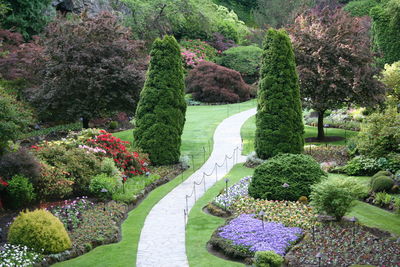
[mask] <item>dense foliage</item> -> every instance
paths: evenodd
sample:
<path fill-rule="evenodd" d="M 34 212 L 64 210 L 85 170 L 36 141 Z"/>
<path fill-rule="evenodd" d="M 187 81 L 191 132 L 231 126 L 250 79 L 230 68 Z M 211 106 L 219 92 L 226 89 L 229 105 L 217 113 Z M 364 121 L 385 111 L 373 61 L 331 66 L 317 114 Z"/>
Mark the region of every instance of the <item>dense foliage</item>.
<path fill-rule="evenodd" d="M 379 5 L 373 8 L 370 13 L 373 21 L 372 26 L 373 38 L 374 44 L 374 48 L 378 51 L 382 53 L 382 59 L 379 60 L 380 63 L 385 64 L 390 64 L 400 60 L 400 50 L 397 48 L 400 47 L 400 29 L 399 25 L 400 21 L 400 0 L 391 0 L 386 3 Z"/>
<path fill-rule="evenodd" d="M 174 35 L 178 40 L 183 39 L 192 39 L 199 38 L 205 40 L 210 39 L 215 32 L 219 32 L 229 39 L 236 41 L 243 39 L 247 32 L 244 22 L 240 21 L 235 13 L 227 8 L 216 4 L 211 0 L 166 0 L 123 0 L 128 4 L 132 10 L 132 16 L 126 17 L 126 23 L 133 29 L 135 29 L 134 36 L 139 39 L 152 41 L 157 37 L 167 34 Z"/>
<path fill-rule="evenodd" d="M 169 36 L 165 36 L 164 39 L 157 39 L 154 43 L 150 54 L 151 59 L 146 81 L 140 97 L 135 120 L 136 128 L 134 132 L 135 145 L 141 148 L 144 152 L 149 154 L 151 162 L 158 165 L 175 163 L 179 161 L 180 153 L 181 137 L 185 121 L 186 103 L 184 97 L 184 82 L 182 62 L 180 51 L 180 47 L 174 37 Z"/>
<path fill-rule="evenodd" d="M 370 39 L 368 33 L 368 21 L 364 18 L 356 18 L 349 16 L 344 10 L 327 8 L 321 9 L 314 9 L 299 16 L 290 30 L 291 37 L 294 44 L 301 86 L 301 93 L 305 103 L 318 112 L 318 139 L 324 139 L 323 122 L 325 110 L 338 108 L 347 104 L 354 103 L 362 105 L 373 105 L 383 100 L 385 93 L 385 89 L 374 77 L 378 70 L 373 66 L 374 59 L 370 47 Z"/>
<path fill-rule="evenodd" d="M 376 0 L 358 0 L 356 1 L 352 1 L 347 4 L 343 9 L 348 12 L 353 16 L 355 16 L 360 17 L 369 15 L 371 9 L 379 4 L 378 3 Z"/>
<path fill-rule="evenodd" d="M 8 141 L 14 140 L 18 137 L 20 133 L 26 131 L 30 125 L 33 121 L 32 112 L 24 107 L 15 97 L 5 92 L 1 86 L 0 89 L 0 151 L 0 155 L 4 153 L 6 146 Z"/>
<path fill-rule="evenodd" d="M 0 159 L 0 176 L 6 179 L 10 179 L 16 175 L 21 175 L 31 179 L 32 182 L 35 183 L 41 175 L 41 167 L 39 162 L 37 158 L 31 153 L 27 149 L 21 148 L 16 151 L 11 151 L 3 155 Z"/>
<path fill-rule="evenodd" d="M 255 20 L 259 26 L 268 26 L 278 28 L 283 27 L 294 22 L 295 17 L 300 13 L 313 5 L 315 1 L 313 0 L 289 0 L 285 1 L 277 0 L 254 0 L 258 6 L 254 10 Z"/>
<path fill-rule="evenodd" d="M 396 104 L 400 103 L 400 61 L 397 61 L 390 65 L 386 64 L 384 69 L 381 74 L 383 76 L 381 80 L 385 85 L 392 89 L 390 93 L 391 97 L 392 95 Z"/>
<path fill-rule="evenodd" d="M 47 10 L 50 5 L 51 0 L 5 0 L 4 3 L 6 3 L 9 9 L 5 14 L 5 17 L 1 24 L 4 28 L 16 30 L 20 33 L 27 39 L 41 32 L 46 25 L 51 19 L 43 13 Z"/>
<path fill-rule="evenodd" d="M 11 206 L 14 208 L 21 208 L 30 204 L 34 200 L 36 196 L 34 192 L 34 189 L 31 182 L 30 182 L 28 178 L 19 175 L 15 175 L 8 183 L 7 191 L 10 198 Z"/>
<path fill-rule="evenodd" d="M 299 84 L 294 55 L 292 45 L 289 38 L 284 30 L 279 30 L 269 29 L 264 43 L 264 51 L 262 57 L 262 65 L 260 73 L 260 78 L 258 96 L 258 103 L 256 119 L 256 127 L 255 150 L 259 158 L 264 159 L 277 155 L 279 153 L 300 153 L 303 151 L 304 141 L 303 135 L 304 131 L 299 89 Z"/>
<path fill-rule="evenodd" d="M 61 19 L 49 25 L 46 31 L 44 44 L 43 83 L 36 97 L 36 105 L 43 118 L 50 120 L 73 121 L 83 117 L 84 128 L 88 128 L 88 120 L 94 118 L 109 114 L 114 111 L 124 111 L 131 115 L 135 109 L 143 83 L 146 64 L 141 42 L 130 40 L 131 32 L 126 28 L 122 27 L 115 16 L 108 13 L 102 13 L 96 17 L 92 18 L 85 17 L 69 19 Z"/>
<path fill-rule="evenodd" d="M 34 60 L 39 56 L 42 51 L 42 47 L 38 44 L 38 40 L 36 39 L 29 42 L 24 42 L 23 36 L 19 33 L 0 29 L 0 78 L 9 80 L 16 79 L 23 79 L 32 81 L 34 78 Z"/>
<path fill-rule="evenodd" d="M 326 179 L 320 183 L 313 186 L 312 191 L 310 197 L 311 201 L 311 205 L 320 213 L 325 213 L 334 217 L 339 220 L 349 211 L 352 206 L 352 203 L 356 198 L 351 191 L 351 189 L 346 186 L 348 184 L 344 183 L 340 184 L 330 179 Z"/>
<path fill-rule="evenodd" d="M 251 84 L 258 81 L 259 75 L 259 71 L 261 63 L 262 49 L 256 46 L 238 46 L 225 50 L 222 55 L 217 61 L 218 64 L 237 71 L 240 72 L 243 78 L 246 83 Z"/>
<path fill-rule="evenodd" d="M 374 113 L 367 117 L 361 126 L 361 130 L 359 134 L 356 138 L 357 142 L 357 149 L 361 154 L 377 158 L 385 156 L 392 152 L 400 153 L 400 113 L 393 107 L 386 110 L 387 111 Z"/>
<path fill-rule="evenodd" d="M 45 210 L 38 210 L 32 211 L 21 212 L 11 225 L 8 235 L 8 242 L 12 244 L 23 245 L 34 249 L 39 252 L 43 252 L 47 254 L 63 252 L 71 247 L 71 241 L 63 225 L 58 218 L 57 218 L 49 212 Z"/>
<path fill-rule="evenodd" d="M 251 182 L 249 188 L 249 195 L 255 198 L 258 198 L 270 200 L 289 200 L 296 201 L 302 196 L 308 197 L 311 192 L 311 185 L 312 185 L 320 181 L 326 175 L 321 169 L 319 165 L 314 159 L 307 155 L 297 154 L 280 154 L 270 159 L 256 168 Z"/>
<path fill-rule="evenodd" d="M 200 64 L 195 69 L 191 70 L 186 78 L 186 92 L 192 94 L 193 99 L 203 102 L 212 103 L 233 103 L 245 101 L 250 98 L 250 88 L 243 80 L 239 72 L 226 68 L 210 62 L 205 62 Z"/>

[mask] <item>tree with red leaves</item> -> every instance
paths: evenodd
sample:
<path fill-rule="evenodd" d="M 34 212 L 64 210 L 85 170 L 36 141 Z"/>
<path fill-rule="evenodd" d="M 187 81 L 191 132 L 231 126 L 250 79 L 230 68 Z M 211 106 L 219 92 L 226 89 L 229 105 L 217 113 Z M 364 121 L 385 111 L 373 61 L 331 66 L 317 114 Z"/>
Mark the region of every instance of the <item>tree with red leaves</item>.
<path fill-rule="evenodd" d="M 0 78 L 8 80 L 11 80 L 23 78 L 28 80 L 33 79 L 32 65 L 35 60 L 42 51 L 42 47 L 38 43 L 38 38 L 34 38 L 31 42 L 24 42 L 23 36 L 19 33 L 0 29 Z"/>
<path fill-rule="evenodd" d="M 190 71 L 186 79 L 187 92 L 192 94 L 193 99 L 204 102 L 213 103 L 234 103 L 249 100 L 250 96 L 250 86 L 244 82 L 239 72 L 233 70 L 225 67 L 223 67 L 211 62 L 203 62 L 197 66 L 197 67 Z"/>
<path fill-rule="evenodd" d="M 134 113 L 144 81 L 147 64 L 147 56 L 144 50 L 143 42 L 130 39 L 133 33 L 127 28 L 122 26 L 117 17 L 110 13 L 104 12 L 95 17 L 91 18 L 84 16 L 67 19 L 60 18 L 55 22 L 50 24 L 46 30 L 44 42 L 44 56 L 43 83 L 38 91 L 35 102 L 42 118 L 47 119 L 65 121 L 75 121 L 79 118 L 83 118 L 83 125 L 86 129 L 90 119 L 108 115 L 112 112 L 126 112 L 130 115 Z"/>
<path fill-rule="evenodd" d="M 374 58 L 370 48 L 371 44 L 368 32 L 370 23 L 368 19 L 352 17 L 340 8 L 334 8 L 325 7 L 311 9 L 296 18 L 296 22 L 289 30 L 295 50 L 297 67 L 300 78 L 301 94 L 305 104 L 318 112 L 318 140 L 324 139 L 323 121 L 325 110 L 339 108 L 346 105 L 355 104 L 366 106 L 372 106 L 384 100 L 385 90 L 384 86 L 374 77 L 379 71 L 374 65 Z"/>

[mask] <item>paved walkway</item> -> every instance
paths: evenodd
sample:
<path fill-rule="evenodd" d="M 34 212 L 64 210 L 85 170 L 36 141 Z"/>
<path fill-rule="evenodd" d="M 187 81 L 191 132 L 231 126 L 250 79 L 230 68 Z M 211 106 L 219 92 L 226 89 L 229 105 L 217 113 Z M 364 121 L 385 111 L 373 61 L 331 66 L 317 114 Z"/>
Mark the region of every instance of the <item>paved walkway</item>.
<path fill-rule="evenodd" d="M 168 194 L 155 205 L 146 218 L 144 226 L 141 233 L 138 249 L 137 261 L 136 263 L 137 267 L 184 267 L 188 266 L 185 247 L 185 223 L 184 219 L 185 199 L 185 195 L 191 195 L 194 180 L 199 183 L 203 176 L 203 172 L 211 173 L 215 166 L 215 163 L 222 164 L 226 155 L 231 156 L 236 147 L 240 147 L 241 143 L 240 129 L 244 122 L 250 117 L 256 113 L 256 108 L 239 113 L 224 120 L 217 128 L 214 134 L 214 142 L 213 151 L 210 157 L 203 166 L 187 179 Z M 206 177 L 206 188 L 208 189 L 216 182 L 215 174 L 210 177 Z M 227 173 L 227 169 L 224 165 L 222 168 L 218 168 L 218 179 L 221 179 Z M 196 186 L 196 192 L 197 198 L 201 197 L 204 192 L 204 186 Z M 244 162 L 246 158 L 239 153 L 238 162 Z M 232 160 L 228 160 L 228 171 L 232 168 L 233 164 Z M 192 197 L 189 202 L 189 211 L 194 203 L 194 198 Z"/>

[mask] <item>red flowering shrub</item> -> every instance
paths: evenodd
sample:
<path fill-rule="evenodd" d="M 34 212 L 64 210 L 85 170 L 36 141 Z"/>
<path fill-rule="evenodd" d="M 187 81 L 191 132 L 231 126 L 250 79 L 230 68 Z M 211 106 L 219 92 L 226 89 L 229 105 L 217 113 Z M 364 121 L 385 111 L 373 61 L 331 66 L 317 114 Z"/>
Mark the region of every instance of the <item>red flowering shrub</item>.
<path fill-rule="evenodd" d="M 131 152 L 127 150 L 126 145 L 130 142 L 123 141 L 119 138 L 117 138 L 111 134 L 101 130 L 101 134 L 92 139 L 89 139 L 88 142 L 90 145 L 104 149 L 106 151 L 106 155 L 113 158 L 116 166 L 123 170 L 123 174 L 130 177 L 143 174 L 149 171 L 147 167 L 148 163 L 148 159 L 144 156 L 136 152 Z"/>
<path fill-rule="evenodd" d="M 186 79 L 186 84 L 187 92 L 192 94 L 193 99 L 204 102 L 213 103 L 232 103 L 245 101 L 250 99 L 250 86 L 244 82 L 239 72 L 226 68 L 210 62 L 202 62 L 197 67 L 190 71 Z"/>

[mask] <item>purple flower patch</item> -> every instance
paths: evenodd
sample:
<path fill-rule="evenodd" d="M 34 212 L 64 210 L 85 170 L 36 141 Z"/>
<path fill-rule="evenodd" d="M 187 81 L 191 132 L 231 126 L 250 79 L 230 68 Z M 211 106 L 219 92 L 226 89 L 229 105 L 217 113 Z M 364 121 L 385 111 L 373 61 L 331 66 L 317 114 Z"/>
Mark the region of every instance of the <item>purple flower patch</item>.
<path fill-rule="evenodd" d="M 280 255 L 285 255 L 288 247 L 293 243 L 299 239 L 303 232 L 302 229 L 295 227 L 285 227 L 282 223 L 268 222 L 264 222 L 264 228 L 261 220 L 253 218 L 255 214 L 243 214 L 230 221 L 228 225 L 224 226 L 219 229 L 219 236 L 232 241 L 234 245 L 248 247 L 250 251 L 256 252 L 257 251 L 265 251 L 270 250 Z"/>

